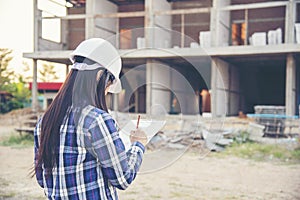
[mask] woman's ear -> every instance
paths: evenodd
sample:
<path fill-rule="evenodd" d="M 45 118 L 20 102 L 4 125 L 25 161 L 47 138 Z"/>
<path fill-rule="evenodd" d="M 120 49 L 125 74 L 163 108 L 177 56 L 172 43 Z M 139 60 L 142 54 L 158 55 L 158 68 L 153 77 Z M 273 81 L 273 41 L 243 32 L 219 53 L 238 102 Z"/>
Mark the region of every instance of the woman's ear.
<path fill-rule="evenodd" d="M 113 83 L 111 82 L 113 81 L 109 80 L 105 88 L 105 95 L 107 95 L 111 84 Z"/>

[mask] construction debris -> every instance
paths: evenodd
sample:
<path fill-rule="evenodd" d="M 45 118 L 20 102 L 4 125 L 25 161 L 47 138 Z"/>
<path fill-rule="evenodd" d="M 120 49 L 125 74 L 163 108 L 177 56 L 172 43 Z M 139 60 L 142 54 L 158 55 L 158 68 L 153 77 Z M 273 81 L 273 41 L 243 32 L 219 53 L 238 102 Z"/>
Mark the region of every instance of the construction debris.
<path fill-rule="evenodd" d="M 199 146 L 204 146 L 212 151 L 222 151 L 225 147 L 233 142 L 233 138 L 229 138 L 233 135 L 233 130 L 224 130 L 226 131 L 219 130 L 215 130 L 211 131 L 206 129 L 199 129 L 201 130 L 191 132 L 179 131 L 173 131 L 173 132 L 169 130 L 163 131 L 158 132 L 152 139 L 146 147 L 151 150 L 158 149 L 166 148 L 171 149 L 180 149 L 195 148 L 199 148 Z"/>
<path fill-rule="evenodd" d="M 164 148 L 178 150 L 182 149 L 182 150 L 190 148 L 195 149 L 201 149 L 205 148 L 211 151 L 219 152 L 225 150 L 226 147 L 231 145 L 234 141 L 238 143 L 243 143 L 249 141 L 253 141 L 257 142 L 262 143 L 268 139 L 264 137 L 264 132 L 265 126 L 259 124 L 255 122 L 248 119 L 231 118 L 227 118 L 222 122 L 208 122 L 203 120 L 195 122 L 196 121 L 184 120 L 178 121 L 177 123 L 171 124 L 174 121 L 168 121 L 165 127 L 160 132 L 155 135 L 147 146 L 148 150 L 155 150 Z M 295 139 L 291 140 L 286 140 L 280 143 L 286 144 L 291 142 L 295 143 Z"/>

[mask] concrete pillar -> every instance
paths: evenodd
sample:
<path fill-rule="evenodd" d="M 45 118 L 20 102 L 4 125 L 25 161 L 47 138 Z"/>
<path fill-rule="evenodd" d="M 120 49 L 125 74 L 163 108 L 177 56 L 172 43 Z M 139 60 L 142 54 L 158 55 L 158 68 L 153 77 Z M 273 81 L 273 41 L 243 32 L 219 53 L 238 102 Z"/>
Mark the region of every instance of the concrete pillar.
<path fill-rule="evenodd" d="M 153 6 L 153 0 L 145 0 L 145 15 L 144 19 L 145 35 L 145 44 L 147 48 L 153 47 L 154 35 L 153 29 L 154 25 L 154 21 Z"/>
<path fill-rule="evenodd" d="M 146 87 L 146 113 L 149 114 L 150 114 L 152 103 L 152 85 L 150 84 L 152 81 L 153 62 L 152 59 L 147 59 L 146 64 L 146 84 L 147 82 Z"/>
<path fill-rule="evenodd" d="M 286 111 L 286 115 L 295 115 L 296 111 L 296 61 L 294 56 L 292 55 L 294 54 L 289 54 L 287 55 L 286 72 L 286 94 L 285 101 Z"/>
<path fill-rule="evenodd" d="M 153 0 L 145 0 L 145 12 L 144 23 L 145 31 L 144 29 L 145 44 L 147 48 L 149 48 L 153 46 L 153 30 L 154 24 L 153 5 Z M 152 59 L 147 59 L 146 62 L 146 109 L 146 113 L 149 114 L 151 110 L 152 102 L 152 87 L 150 83 L 152 82 L 152 77 L 153 63 Z"/>
<path fill-rule="evenodd" d="M 159 109 L 162 113 L 167 112 L 167 114 L 170 110 L 170 102 L 171 94 L 169 89 L 170 87 L 170 70 L 171 68 L 167 65 L 158 61 L 154 61 L 156 62 L 152 64 L 151 69 L 151 82 L 146 82 L 148 83 L 146 84 L 151 86 L 151 111 L 156 111 L 156 113 Z"/>
<path fill-rule="evenodd" d="M 229 103 L 228 115 L 237 115 L 238 113 L 242 108 L 241 96 L 240 87 L 240 79 L 238 67 L 233 65 L 230 65 L 229 70 L 229 101 L 228 99 Z"/>
<path fill-rule="evenodd" d="M 38 7 L 37 0 L 33 0 L 33 4 L 34 20 L 34 52 L 38 51 L 38 43 L 39 37 L 41 33 L 41 22 L 40 20 L 41 14 L 38 9 Z M 32 111 L 34 112 L 38 111 L 38 97 L 37 78 L 37 61 L 35 58 L 33 61 L 33 73 L 32 92 Z"/>
<path fill-rule="evenodd" d="M 116 46 L 116 40 L 115 35 L 117 34 L 117 30 L 116 25 L 118 23 L 118 19 L 116 18 L 91 18 L 90 24 L 89 24 L 88 28 L 92 30 L 93 30 L 93 35 L 89 35 L 88 37 L 92 36 L 93 37 L 101 37 L 106 39 L 114 45 Z M 118 6 L 110 1 L 106 0 L 93 0 L 94 7 L 93 5 L 93 7 L 89 9 L 91 14 L 95 15 L 96 14 L 102 14 L 117 13 L 118 11 Z"/>
<path fill-rule="evenodd" d="M 39 32 L 39 16 L 40 18 L 38 7 L 37 0 L 33 0 L 33 4 L 34 20 L 34 51 L 37 51 L 38 50 L 38 46 Z"/>
<path fill-rule="evenodd" d="M 212 116 L 215 117 L 222 117 L 226 115 L 229 107 L 228 95 L 227 92 L 228 90 L 230 77 L 229 76 L 229 64 L 219 58 L 213 56 L 212 61 L 212 67 L 211 71 L 212 75 L 211 82 L 211 108 Z"/>
<path fill-rule="evenodd" d="M 184 74 L 183 70 L 179 71 L 172 68 L 167 64 L 156 60 L 151 60 L 149 59 L 147 63 L 146 78 L 147 102 L 146 111 L 148 114 L 153 111 L 163 113 L 170 113 L 170 111 L 175 111 L 182 114 L 199 114 L 199 110 L 198 101 L 195 97 L 196 97 L 194 90 L 188 81 L 188 78 Z M 171 105 L 174 106 L 172 110 Z M 176 99 L 174 98 L 176 95 Z"/>
<path fill-rule="evenodd" d="M 211 10 L 211 22 L 210 26 L 211 36 L 211 45 L 214 46 L 227 46 L 229 41 L 230 33 L 230 11 L 220 11 L 220 7 L 221 8 L 225 6 L 230 5 L 231 0 L 216 0 L 214 1 L 213 2 L 213 7 Z"/>
<path fill-rule="evenodd" d="M 172 40 L 171 42 L 172 36 L 170 30 L 172 29 L 171 26 L 171 19 L 172 21 L 171 15 L 156 15 L 153 20 L 154 26 L 155 27 L 154 32 L 154 47 L 159 48 L 170 48 L 171 46 Z M 171 4 L 166 0 L 153 0 L 153 11 L 164 11 L 171 10 Z"/>
<path fill-rule="evenodd" d="M 236 115 L 240 108 L 240 100 L 241 102 L 239 84 L 237 84 L 239 81 L 239 77 L 238 68 L 230 65 L 226 62 L 220 58 L 214 57 L 212 60 L 211 91 L 212 105 L 211 104 L 212 112 L 212 116 L 216 117 L 228 115 Z M 231 4 L 231 0 L 214 0 L 213 3 L 213 7 L 211 10 L 211 22 L 210 26 L 211 36 L 211 46 L 229 46 L 230 30 L 231 26 L 230 21 L 230 11 L 222 11 L 219 9 Z"/>
<path fill-rule="evenodd" d="M 70 69 L 69 71 L 69 65 L 67 64 L 64 66 L 66 67 L 65 70 L 66 68 L 65 73 L 66 78 L 67 77 L 69 73 Z"/>
<path fill-rule="evenodd" d="M 166 46 L 166 41 L 170 39 L 170 32 L 166 29 L 171 29 L 171 16 L 158 16 L 154 17 L 154 11 L 163 10 L 170 10 L 172 5 L 165 0 L 145 0 L 145 12 L 146 12 L 144 24 L 145 26 L 145 42 L 147 48 L 165 48 L 170 46 Z M 169 86 L 170 76 L 170 72 L 164 68 L 160 68 L 158 62 L 148 58 L 146 66 L 146 113 L 150 114 L 152 106 L 158 104 L 165 108 L 167 113 L 169 112 L 170 104 L 170 92 L 160 85 L 156 85 L 156 83 L 162 83 L 162 81 L 165 86 Z M 168 41 L 170 45 L 172 41 Z M 169 83 L 166 83 L 163 81 L 167 81 Z"/>
<path fill-rule="evenodd" d="M 294 0 L 289 0 L 289 1 L 286 7 L 285 25 L 285 43 L 294 43 L 295 33 L 294 29 L 294 25 L 296 20 L 296 4 Z"/>
<path fill-rule="evenodd" d="M 86 39 L 94 37 L 95 26 L 95 22 L 93 17 L 95 8 L 95 0 L 87 0 L 86 3 L 86 14 L 87 16 L 85 20 L 85 37 Z"/>
<path fill-rule="evenodd" d="M 38 95 L 37 78 L 37 61 L 35 58 L 33 61 L 33 74 L 32 91 L 32 110 L 33 112 L 37 112 L 38 110 L 39 105 L 38 102 Z"/>
<path fill-rule="evenodd" d="M 210 24 L 211 40 L 211 45 L 213 46 L 217 46 L 216 43 L 216 38 L 215 38 L 217 33 L 216 30 L 217 22 L 216 17 L 217 9 L 213 7 L 212 7 L 210 11 Z"/>
<path fill-rule="evenodd" d="M 61 42 L 63 46 L 63 50 L 67 50 L 68 44 L 67 45 L 68 41 L 68 31 L 69 29 L 68 24 L 69 26 L 68 20 L 64 19 L 62 19 L 61 22 Z"/>

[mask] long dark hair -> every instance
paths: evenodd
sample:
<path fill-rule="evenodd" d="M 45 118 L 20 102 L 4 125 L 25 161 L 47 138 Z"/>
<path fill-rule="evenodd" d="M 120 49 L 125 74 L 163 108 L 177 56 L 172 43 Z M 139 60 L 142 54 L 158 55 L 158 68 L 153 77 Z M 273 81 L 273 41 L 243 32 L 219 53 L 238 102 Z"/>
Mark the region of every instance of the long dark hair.
<path fill-rule="evenodd" d="M 32 175 L 34 175 L 37 169 L 42 167 L 42 163 L 47 172 L 46 174 L 50 173 L 51 175 L 53 169 L 56 164 L 57 154 L 57 148 L 59 144 L 60 138 L 60 126 L 62 125 L 64 118 L 67 113 L 68 108 L 72 105 L 72 100 L 73 86 L 77 76 L 78 70 L 72 69 L 58 93 L 55 98 L 46 111 L 43 116 L 41 126 L 41 133 L 39 149 L 37 153 L 37 163 L 35 163 L 35 169 Z M 107 86 L 107 80 L 113 81 L 113 77 L 107 70 L 103 70 L 103 71 L 97 84 L 97 90 L 95 98 L 96 105 L 92 105 L 103 110 L 108 111 L 105 98 L 105 90 Z M 75 56 L 75 62 L 81 63 L 92 64 L 96 62 L 80 56 Z"/>

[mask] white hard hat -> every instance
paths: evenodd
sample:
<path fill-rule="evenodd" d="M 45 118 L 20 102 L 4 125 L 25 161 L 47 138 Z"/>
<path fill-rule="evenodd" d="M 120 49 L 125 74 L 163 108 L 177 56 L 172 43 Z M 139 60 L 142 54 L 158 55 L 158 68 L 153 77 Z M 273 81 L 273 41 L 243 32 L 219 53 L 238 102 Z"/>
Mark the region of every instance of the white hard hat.
<path fill-rule="evenodd" d="M 74 57 L 75 56 L 81 56 L 89 59 L 94 61 L 99 64 L 113 74 L 115 79 L 113 83 L 110 85 L 109 90 L 110 93 L 119 93 L 122 89 L 121 82 L 119 78 L 119 77 L 121 70 L 122 65 L 121 58 L 118 52 L 114 46 L 112 44 L 105 40 L 101 38 L 92 38 L 84 41 L 79 44 L 78 46 L 71 54 L 70 60 L 74 63 L 75 62 Z M 81 70 L 92 70 L 95 68 L 91 64 L 91 68 L 86 68 Z"/>

